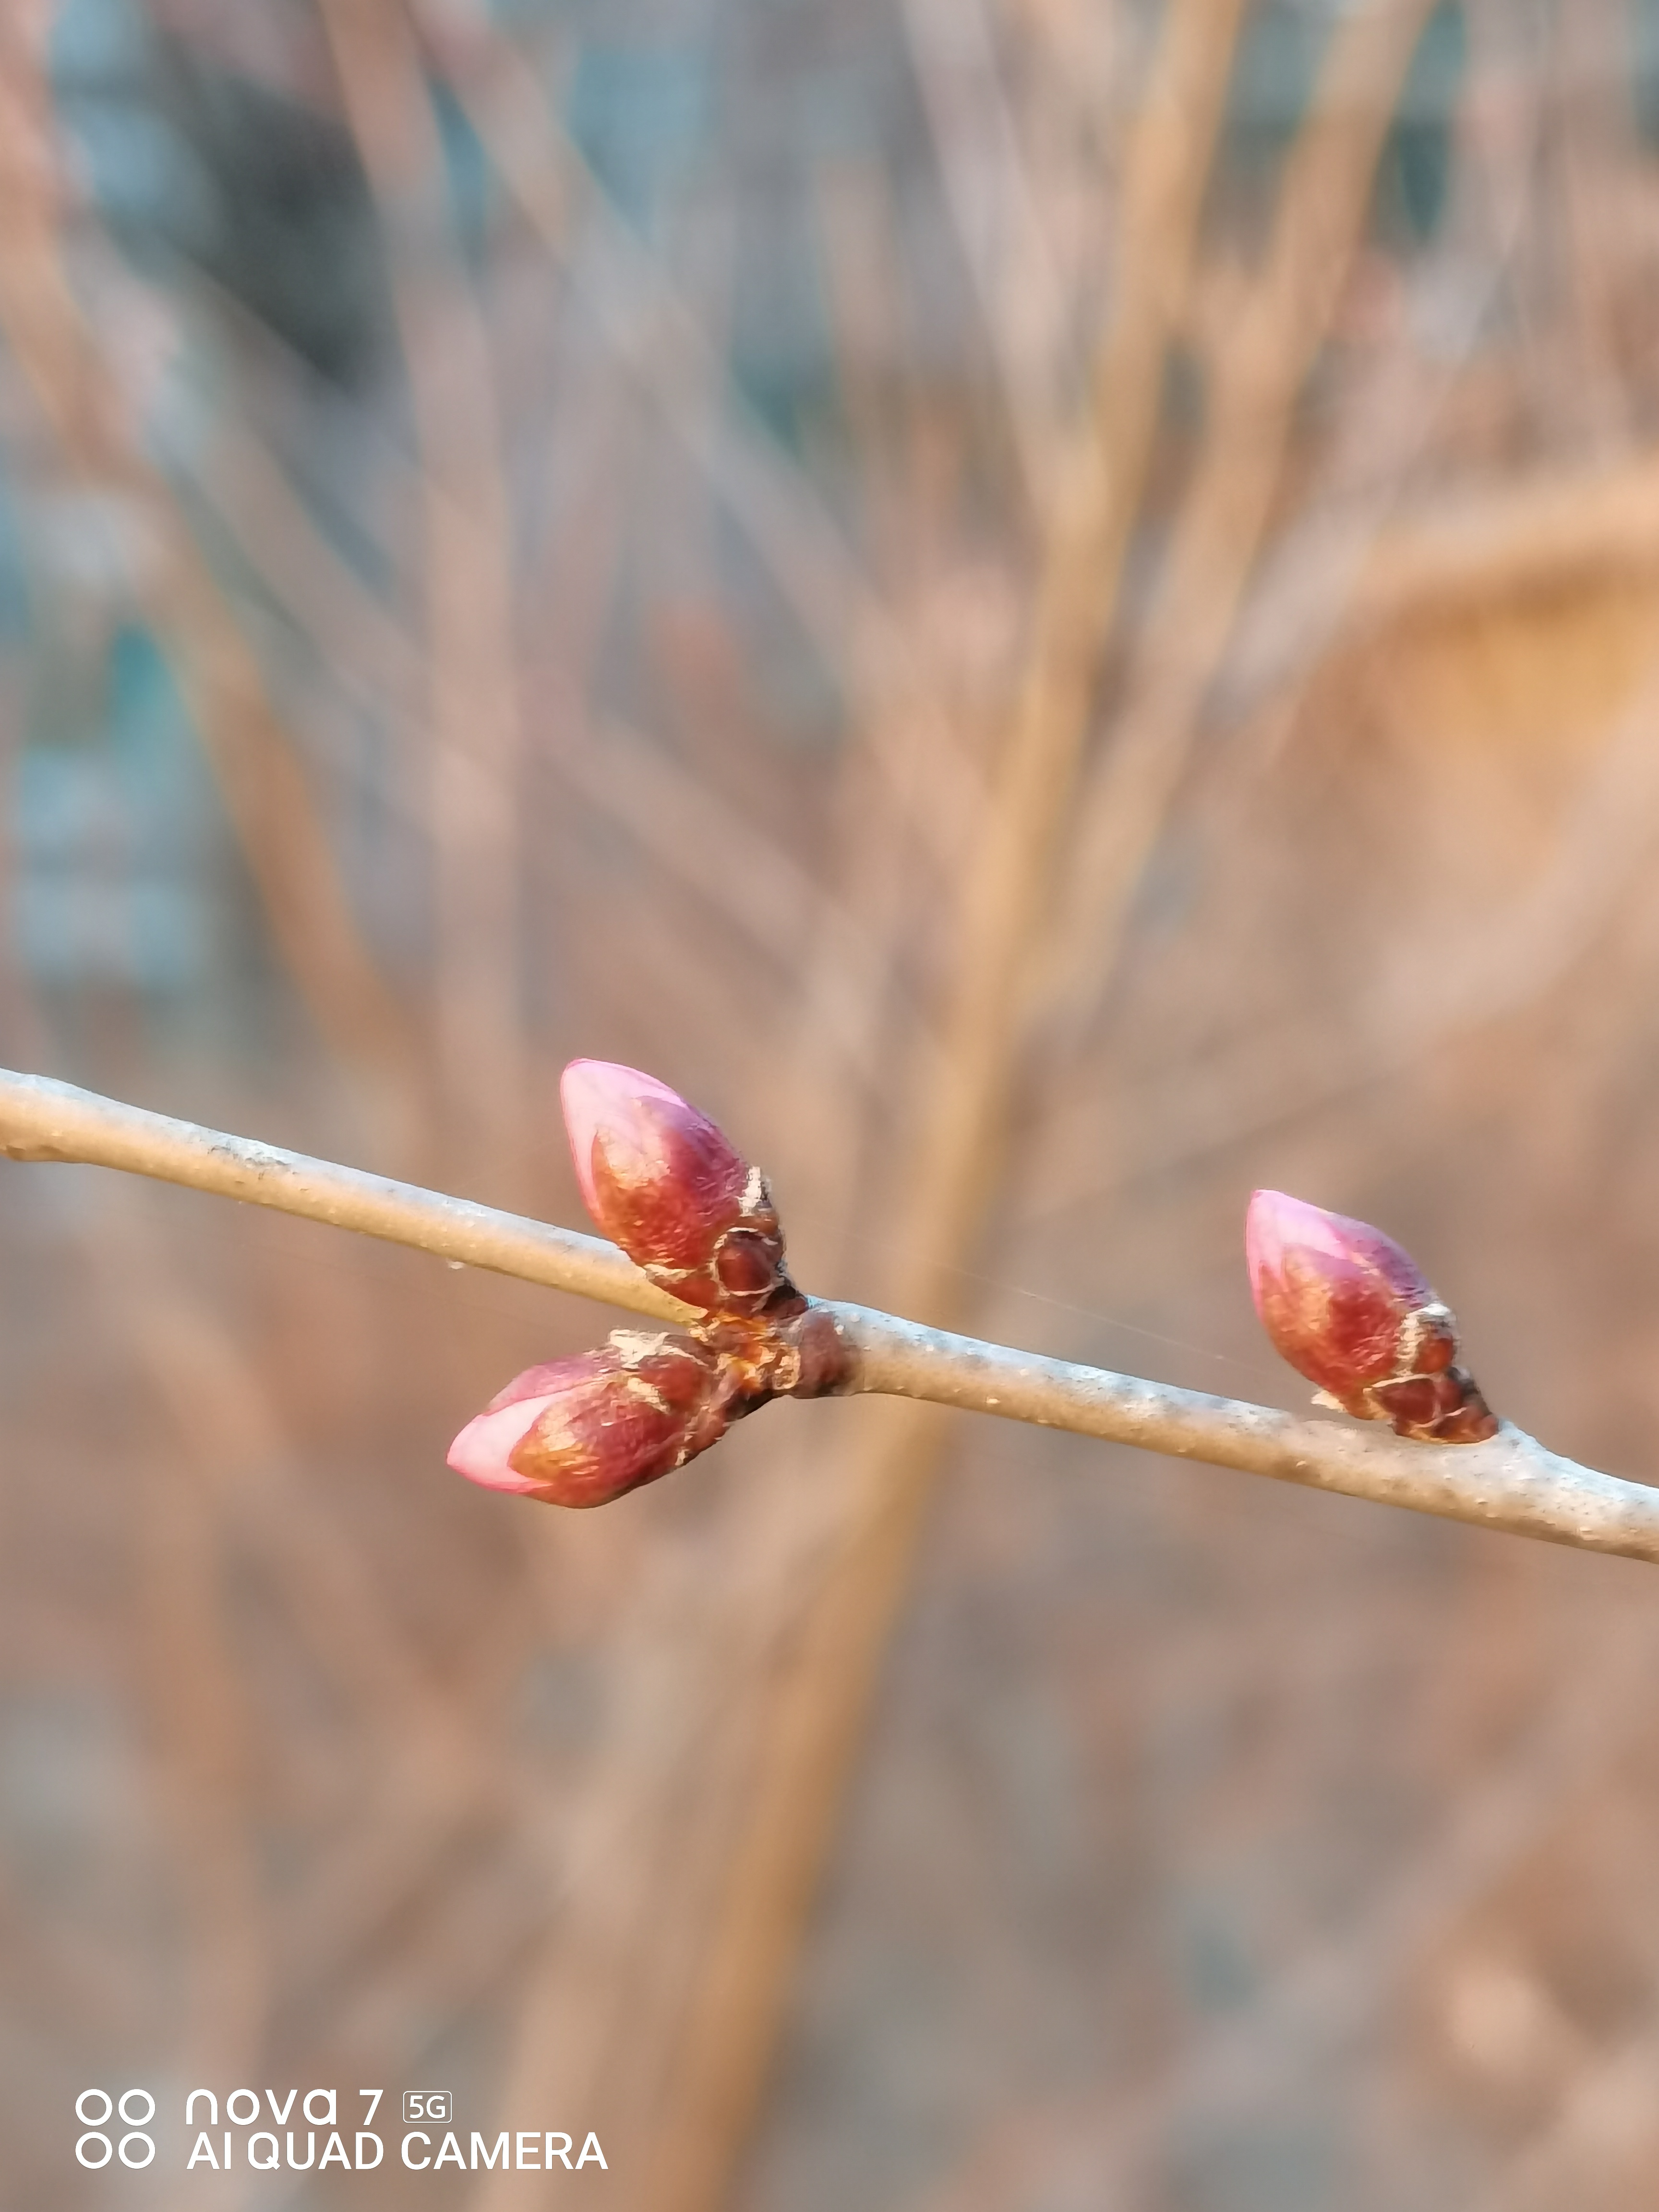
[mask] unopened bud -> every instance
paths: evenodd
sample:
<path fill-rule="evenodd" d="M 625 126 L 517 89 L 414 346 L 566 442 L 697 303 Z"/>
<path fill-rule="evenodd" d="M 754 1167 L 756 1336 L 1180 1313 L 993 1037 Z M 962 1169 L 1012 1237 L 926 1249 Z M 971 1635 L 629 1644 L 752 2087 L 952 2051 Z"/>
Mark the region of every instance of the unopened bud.
<path fill-rule="evenodd" d="M 561 1084 L 562 1102 L 581 1194 L 595 1222 L 660 1288 L 702 1310 L 752 1315 L 792 1288 L 784 1269 L 782 1235 L 764 1176 L 739 1156 L 717 1126 L 665 1085 L 635 1069 L 583 1059 L 567 1066 Z"/>
<path fill-rule="evenodd" d="M 718 1358 L 687 1335 L 618 1330 L 603 1348 L 531 1368 L 510 1382 L 457 1437 L 447 1457 L 450 1468 L 479 1485 L 577 1508 L 601 1504 L 672 1471 L 717 1440 L 740 1407 Z"/>
<path fill-rule="evenodd" d="M 1272 1190 L 1257 1190 L 1250 1201 L 1246 1226 L 1247 1260 L 1255 1310 L 1276 1349 L 1297 1371 L 1319 1386 L 1322 1398 L 1359 1418 L 1389 1419 L 1401 1435 L 1446 1443 L 1477 1442 L 1495 1433 L 1498 1425 L 1469 1375 L 1455 1364 L 1458 1346 L 1455 1320 L 1407 1252 L 1376 1229 Z"/>

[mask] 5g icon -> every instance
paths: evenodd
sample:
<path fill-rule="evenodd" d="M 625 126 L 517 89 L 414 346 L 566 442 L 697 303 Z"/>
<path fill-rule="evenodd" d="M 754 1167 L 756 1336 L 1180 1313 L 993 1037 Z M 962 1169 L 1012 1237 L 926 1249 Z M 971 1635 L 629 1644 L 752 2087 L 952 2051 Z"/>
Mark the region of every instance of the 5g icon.
<path fill-rule="evenodd" d="M 406 2093 L 403 2096 L 403 2118 L 406 2124 L 425 2119 L 432 2122 L 448 2123 L 453 2119 L 453 2093 Z"/>

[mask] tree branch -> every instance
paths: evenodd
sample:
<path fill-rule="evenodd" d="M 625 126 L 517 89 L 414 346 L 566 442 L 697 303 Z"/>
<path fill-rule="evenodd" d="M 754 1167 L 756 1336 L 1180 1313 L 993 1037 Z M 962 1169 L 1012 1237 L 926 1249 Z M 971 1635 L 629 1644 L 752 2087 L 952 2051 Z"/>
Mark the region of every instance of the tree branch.
<path fill-rule="evenodd" d="M 848 1304 L 825 1304 L 852 1355 L 851 1391 L 901 1395 L 1025 1421 L 1571 1546 L 1659 1563 L 1659 1492 L 1593 1470 L 1554 1454 L 1510 1425 L 1483 1444 L 1443 1446 L 1406 1441 L 1378 1428 L 1349 1427 L 1013 1350 Z M 18 1162 L 75 1162 L 119 1169 L 295 1214 L 674 1322 L 696 1317 L 649 1282 L 619 1250 L 600 1239 L 134 1108 L 46 1078 L 0 1071 L 0 1152 Z"/>

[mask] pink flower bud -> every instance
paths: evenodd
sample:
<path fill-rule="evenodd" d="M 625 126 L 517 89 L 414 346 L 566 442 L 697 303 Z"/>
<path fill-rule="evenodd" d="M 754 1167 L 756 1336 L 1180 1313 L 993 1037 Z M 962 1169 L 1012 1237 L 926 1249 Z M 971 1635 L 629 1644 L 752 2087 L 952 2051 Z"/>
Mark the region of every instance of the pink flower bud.
<path fill-rule="evenodd" d="M 580 1059 L 569 1064 L 561 1081 L 562 1103 L 582 1197 L 597 1224 L 658 1285 L 692 1305 L 712 1310 L 751 1315 L 793 1288 L 784 1271 L 782 1236 L 764 1176 L 739 1156 L 717 1126 L 655 1078 L 619 1065 Z"/>
<path fill-rule="evenodd" d="M 1246 1225 L 1247 1260 L 1255 1310 L 1277 1351 L 1331 1402 L 1362 1419 L 1388 1419 L 1401 1435 L 1448 1443 L 1476 1442 L 1496 1432 L 1498 1425 L 1470 1376 L 1455 1364 L 1458 1347 L 1455 1321 L 1407 1253 L 1376 1229 L 1271 1190 L 1257 1190 L 1250 1200 Z"/>
<path fill-rule="evenodd" d="M 673 1470 L 719 1438 L 741 1407 L 717 1356 L 678 1332 L 657 1334 L 618 1330 L 601 1349 L 530 1368 L 513 1381 L 456 1437 L 447 1458 L 453 1470 L 483 1486 L 569 1506 L 599 1505 Z"/>

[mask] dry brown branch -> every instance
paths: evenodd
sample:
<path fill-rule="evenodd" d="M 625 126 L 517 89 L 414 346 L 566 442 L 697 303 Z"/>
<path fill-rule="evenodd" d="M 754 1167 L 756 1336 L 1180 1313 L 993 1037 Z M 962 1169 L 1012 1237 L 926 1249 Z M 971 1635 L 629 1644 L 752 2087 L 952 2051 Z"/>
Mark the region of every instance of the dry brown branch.
<path fill-rule="evenodd" d="M 677 880 L 739 931 L 768 963 L 793 963 L 799 935 L 810 928 L 821 897 L 811 878 L 790 853 L 659 746 L 609 716 L 596 743 L 584 702 L 563 667 L 536 661 L 529 672 L 547 732 L 544 758 L 580 797 L 629 834 L 668 879 Z M 423 673 L 417 641 L 331 544 L 268 450 L 250 436 L 226 434 L 204 471 L 203 487 L 252 573 L 321 648 L 330 674 L 379 713 L 419 713 Z M 728 856 L 741 852 L 744 864 L 733 869 Z"/>
<path fill-rule="evenodd" d="M 1364 1019 L 1335 1055 L 1300 1022 L 1255 1031 L 1194 1079 L 1194 1070 L 1183 1066 L 1157 1107 L 1146 1114 L 1157 1133 L 1140 1170 L 1157 1172 L 1243 1139 L 1277 1121 L 1398 1076 L 1457 1036 L 1470 1037 L 1555 992 L 1594 952 L 1631 885 L 1649 864 L 1659 830 L 1659 756 L 1651 736 L 1659 706 L 1659 664 L 1655 665 L 1608 729 L 1567 805 L 1543 864 L 1522 892 L 1472 929 L 1450 954 L 1442 941 L 1376 974 Z M 1117 1148 L 1103 1135 L 1086 1064 L 1077 1073 L 1072 1101 L 1048 1118 L 1042 1172 L 1021 1195 L 1028 1220 L 1099 1199 L 1119 1181 Z"/>
<path fill-rule="evenodd" d="M 1334 24 L 1310 117 L 1287 156 L 1267 261 L 1212 350 L 1205 447 L 1182 505 L 1157 599 L 1137 643 L 1130 690 L 1085 795 L 1068 874 L 1069 890 L 1050 951 L 1062 1027 L 1075 1031 L 1115 969 L 1130 904 L 1182 774 L 1205 701 L 1219 667 L 1279 486 L 1297 401 L 1328 330 L 1367 209 L 1376 164 L 1405 72 L 1433 0 L 1369 0 Z"/>
<path fill-rule="evenodd" d="M 37 41 L 43 28 L 19 9 L 0 29 L 0 184 L 9 216 L 0 243 L 0 328 L 69 465 L 85 483 L 115 488 L 132 500 L 151 536 L 155 556 L 133 580 L 176 653 L 180 679 L 281 951 L 323 1033 L 344 1061 L 374 1079 L 379 1105 L 404 1142 L 412 1141 L 406 1102 L 419 1094 L 414 1040 L 362 936 L 294 747 L 210 564 L 179 514 L 166 482 L 141 453 L 111 366 L 94 340 L 64 266 L 60 236 L 64 184 Z"/>
<path fill-rule="evenodd" d="M 1094 423 L 1050 519 L 1030 641 L 1011 729 L 965 854 L 938 1060 L 925 1081 L 897 1234 L 897 1299 L 938 1320 L 955 1300 L 993 1188 L 1014 1083 L 1031 953 L 1047 915 L 1049 888 L 1149 452 L 1167 346 L 1179 317 L 1239 11 L 1236 0 L 1194 0 L 1170 11 L 1129 155 L 1121 221 L 1121 291 L 1094 380 Z M 842 1543 L 805 1616 L 767 1720 L 756 1784 L 684 2033 L 685 2061 L 655 2151 L 648 2199 L 672 2212 L 705 2212 L 717 2199 L 755 2109 L 795 1951 L 885 1639 L 906 1581 L 945 1431 L 928 1407 L 901 1408 L 848 1477 Z"/>
<path fill-rule="evenodd" d="M 434 1676 L 387 1607 L 325 1496 L 306 1496 L 295 1479 L 296 1452 L 255 1358 L 173 1265 L 130 1186 L 106 1190 L 97 1212 L 76 1215 L 76 1243 L 106 1305 L 183 1444 L 142 1516 L 146 1589 L 161 1583 L 145 1610 L 154 1656 L 154 1698 L 181 1802 L 175 1825 L 187 1863 L 195 2010 L 185 2030 L 187 2051 L 253 2057 L 278 2005 L 271 1961 L 279 1956 L 291 1999 L 335 1972 L 342 1958 L 422 1892 L 435 1860 L 459 1833 L 510 1812 L 517 1787 L 480 1741 L 462 1684 Z M 382 1753 L 354 1778 L 377 1816 L 354 1823 L 291 1897 L 274 1930 L 248 1851 L 245 1735 L 231 1723 L 242 1672 L 228 1648 L 210 1662 L 200 1656 L 216 1611 L 209 1565 L 235 1540 L 260 1564 L 325 1680 L 362 1713 Z M 12 1022 L 38 1037 L 41 1018 L 20 976 L 10 977 Z M 482 1648 L 525 1633 L 510 1605 L 499 1606 Z"/>
<path fill-rule="evenodd" d="M 521 750 L 514 645 L 513 543 L 489 336 L 453 235 L 446 162 L 419 55 L 402 0 L 325 0 L 322 9 L 351 123 L 380 213 L 414 418 L 432 726 L 430 836 L 435 862 L 437 916 L 435 1025 L 448 1116 L 471 1169 L 488 1162 L 507 1190 L 523 1187 L 526 1073 L 520 1007 L 519 903 Z"/>
<path fill-rule="evenodd" d="M 928 1308 L 941 1294 L 939 1273 L 960 1264 L 981 1219 L 1014 1073 L 1015 1048 L 1032 948 L 1048 916 L 1048 894 L 1088 726 L 1091 696 L 1148 459 L 1166 348 L 1178 315 L 1238 12 L 1232 0 L 1194 0 L 1173 10 L 1130 153 L 1121 221 L 1124 249 L 1121 292 L 1096 378 L 1095 410 L 1101 442 L 1099 468 L 1083 467 L 1054 520 L 1015 720 L 983 813 L 978 847 L 969 856 L 940 1076 L 920 1116 L 923 1130 L 906 1243 L 935 1279 L 911 1285 L 909 1296 Z"/>
<path fill-rule="evenodd" d="M 603 281 L 592 287 L 592 303 L 613 353 L 660 405 L 680 441 L 738 516 L 823 659 L 848 686 L 859 726 L 900 723 L 909 743 L 860 750 L 861 765 L 902 818 L 915 813 L 925 826 L 938 818 L 938 785 L 917 770 L 916 752 L 931 753 L 935 779 L 952 775 L 957 768 L 927 666 L 883 594 L 875 587 L 805 472 L 791 467 L 755 424 L 697 314 L 660 260 L 616 210 L 553 110 L 526 57 L 511 37 L 471 4 L 455 36 L 433 27 L 452 89 L 497 165 L 503 182 L 543 246 L 562 263 L 570 259 L 573 210 L 579 208 L 602 248 Z M 858 933 L 854 921 L 833 921 L 830 930 Z"/>
<path fill-rule="evenodd" d="M 1358 348 L 1328 450 L 1316 460 L 1315 480 L 1303 489 L 1299 512 L 1258 560 L 1224 659 L 1216 703 L 1230 714 L 1255 696 L 1274 694 L 1279 731 L 1294 719 L 1297 697 L 1338 633 L 1350 623 L 1357 634 L 1389 611 L 1392 587 L 1385 583 L 1380 606 L 1370 602 L 1379 568 L 1389 565 L 1402 490 L 1443 433 L 1446 412 L 1523 254 L 1529 195 L 1542 127 L 1542 102 L 1531 79 L 1522 78 L 1511 99 L 1516 119 L 1502 132 L 1481 131 L 1465 122 L 1455 204 L 1437 249 L 1398 278 L 1400 294 L 1389 336 Z M 1431 350 L 1405 341 L 1413 303 L 1441 293 L 1455 296 L 1455 319 Z M 1516 75 L 1511 26 L 1499 67 Z M 1431 560 L 1427 590 L 1441 580 Z"/>
<path fill-rule="evenodd" d="M 167 1808 L 181 1869 L 181 1903 L 189 1929 L 190 2000 L 179 2041 L 192 2075 L 227 2057 L 241 2071 L 252 2066 L 270 1996 L 269 1921 L 246 1814 L 245 1771 L 250 1738 L 246 1677 L 229 1645 L 220 1596 L 221 1516 L 201 1496 L 189 1470 L 170 1457 L 155 1464 L 139 1514 L 144 1669 L 159 1736 L 162 1771 L 170 1783 Z"/>
<path fill-rule="evenodd" d="M 1474 2199 L 1474 2212 L 1541 2212 L 1566 2200 L 1584 2201 L 1585 2190 L 1622 2168 L 1647 2175 L 1652 2169 L 1655 2124 L 1650 2088 L 1659 2058 L 1659 2022 L 1650 2013 L 1611 2049 L 1589 2055 L 1558 2110 L 1522 2141 L 1516 2152 L 1501 2163 L 1493 2181 Z"/>
<path fill-rule="evenodd" d="M 1605 1629 L 1577 1678 L 1560 1683 L 1528 1725 L 1521 1741 L 1496 1759 L 1477 1786 L 1462 1790 L 1443 1833 L 1405 1864 L 1352 1923 L 1315 1944 L 1264 1992 L 1262 2002 L 1203 2038 L 1155 2094 L 1128 2100 L 1102 2130 L 1102 2165 L 1113 2186 L 1145 2188 L 1156 2168 L 1164 2129 L 1179 2111 L 1216 2107 L 1265 2092 L 1273 2076 L 1304 2052 L 1360 2032 L 1378 1990 L 1400 1978 L 1534 1840 L 1540 1826 L 1609 1765 L 1639 1726 L 1632 1705 L 1653 1664 L 1653 1624 L 1638 1613 Z M 1093 2134 L 1099 2121 L 1084 2120 L 1080 2132 Z"/>
<path fill-rule="evenodd" d="M 606 713 L 599 727 L 572 672 L 576 656 L 550 647 L 544 627 L 530 643 L 523 678 L 544 743 L 539 758 L 573 793 L 634 839 L 665 882 L 681 884 L 708 912 L 729 923 L 768 968 L 793 966 L 803 933 L 830 926 L 853 947 L 864 971 L 880 964 L 866 915 L 847 910 L 827 921 L 827 900 L 800 862 L 748 811 L 668 752 Z M 328 673 L 379 714 L 419 715 L 423 689 L 419 644 L 389 606 L 366 586 L 319 529 L 270 452 L 252 435 L 226 432 L 203 468 L 200 483 L 251 571 L 321 650 Z M 730 1013 L 736 1018 L 753 986 L 726 985 L 722 969 L 682 958 L 678 934 L 652 957 L 652 979 L 671 1000 L 731 988 Z M 579 573 L 550 580 L 536 599 L 592 594 L 608 564 L 595 556 L 593 532 L 580 530 Z M 832 1022 L 821 1030 L 836 1062 L 848 1060 L 862 1082 L 875 1063 L 875 1044 L 850 1024 Z M 937 818 L 937 784 L 924 796 L 926 761 L 902 756 L 918 812 Z M 607 516 L 618 507 L 614 459 L 599 477 Z M 632 917 L 632 901 L 615 926 L 624 928 Z M 933 760 L 940 777 L 950 763 Z"/>
<path fill-rule="evenodd" d="M 995 52 L 995 30 L 986 0 L 905 0 L 903 17 L 955 224 L 980 299 L 1031 507 L 1042 514 L 1054 495 L 1067 320 L 1065 289 L 1042 208 L 1024 166 Z"/>
<path fill-rule="evenodd" d="M 215 1311 L 176 1279 L 140 1213 L 106 1200 L 100 1218 L 88 1223 L 83 1251 L 106 1300 L 125 1320 L 143 1367 L 186 1447 L 186 1466 L 216 1518 L 246 1537 L 280 1594 L 297 1635 L 316 1656 L 326 1680 L 365 1715 L 385 1748 L 389 1796 L 405 1790 L 410 1769 L 452 1795 L 465 1782 L 476 1790 L 487 1771 L 452 1686 L 438 1679 L 392 1617 L 360 1554 L 341 1540 L 329 1499 L 307 1494 L 293 1475 L 294 1448 L 284 1432 L 282 1413 L 250 1356 Z M 298 1917 L 307 1941 L 287 1950 L 302 1960 L 307 1946 L 325 1942 L 326 1917 L 314 1892 Z M 375 1897 L 384 1907 L 397 1897 L 399 1869 L 382 1850 Z"/>
<path fill-rule="evenodd" d="M 740 1686 L 765 1673 L 777 1656 L 757 1638 L 744 1558 L 733 1558 L 732 1586 L 709 1632 L 702 1563 L 661 1549 L 640 1577 L 641 1604 L 619 1625 L 624 1647 L 606 1739 L 583 1774 L 580 1802 L 550 1867 L 544 1909 L 545 1932 L 524 1997 L 497 2110 L 503 2114 L 556 2081 L 562 2094 L 627 2138 L 647 2123 L 679 2029 L 685 1982 L 702 1938 L 701 1916 L 685 1906 L 710 1891 L 710 1850 L 718 1857 L 728 1830 L 730 1795 L 740 1782 L 749 1701 Z M 668 1620 L 702 1629 L 696 1664 L 688 1666 L 681 1638 L 650 1635 L 647 1624 Z M 477 2185 L 473 2212 L 494 2212 L 512 2200 L 515 2184 L 499 2179 Z M 651 1921 L 651 1943 L 639 1944 L 641 1910 Z M 740 1685 L 736 1700 L 715 1687 Z"/>
<path fill-rule="evenodd" d="M 1360 574 L 1352 611 L 1356 623 L 1376 627 L 1428 611 L 1443 617 L 1474 605 L 1559 588 L 1591 576 L 1628 577 L 1650 574 L 1659 562 L 1659 456 L 1644 452 L 1589 473 L 1552 473 L 1401 518 L 1379 538 Z"/>
<path fill-rule="evenodd" d="M 1167 2130 L 1195 2112 L 1211 2114 L 1268 2094 L 1273 2081 L 1317 2051 L 1365 2033 L 1379 1988 L 1407 1979 L 1453 1925 L 1534 1843 L 1539 1829 L 1601 1777 L 1639 1734 L 1638 1691 L 1654 1657 L 1652 1626 L 1638 1617 L 1619 1622 L 1582 1653 L 1583 1673 L 1557 1687 L 1521 1731 L 1474 1778 L 1461 1777 L 1457 1802 L 1442 1827 L 1414 1850 L 1346 1923 L 1315 1939 L 1236 2014 L 1199 2035 L 1155 2084 L 1140 2083 L 1102 2107 L 1097 2096 L 1018 2114 L 987 2132 L 968 2173 L 992 2185 L 946 2187 L 917 2212 L 1000 2212 L 1045 2172 L 1088 2170 L 1099 2190 L 1152 2190 Z"/>
<path fill-rule="evenodd" d="M 529 61 L 514 40 L 468 2 L 465 32 L 443 46 L 448 83 L 499 167 L 502 181 L 546 251 L 562 261 L 570 256 L 573 210 L 592 228 L 602 248 L 604 276 L 592 300 L 616 358 L 652 392 L 682 441 L 732 507 L 830 668 L 840 664 L 848 637 L 866 630 L 881 636 L 896 667 L 909 667 L 908 649 L 806 477 L 789 466 L 772 441 L 752 425 L 698 316 L 647 244 L 615 209 L 560 121 Z"/>
<path fill-rule="evenodd" d="M 181 1874 L 182 1923 L 191 1936 L 181 2048 L 192 2074 L 224 2057 L 252 2066 L 276 2007 L 275 1958 L 304 1970 L 304 1945 L 284 1942 L 262 1884 L 252 1823 L 254 1681 L 223 1610 L 221 1579 L 234 1548 L 258 1560 L 325 1681 L 363 1711 L 392 1753 L 389 1796 L 411 1767 L 428 1788 L 441 1775 L 450 1795 L 478 1764 L 475 1735 L 392 1619 L 332 1518 L 329 1499 L 303 1498 L 295 1480 L 296 1455 L 278 1401 L 270 1395 L 257 1358 L 172 1262 L 158 1224 L 146 1216 L 138 1184 L 106 1188 L 98 1210 L 73 1215 L 73 1244 L 118 1336 L 168 1419 L 179 1447 L 156 1463 L 139 1511 L 141 1677 L 149 1692 Z M 0 961 L 11 1026 L 40 1042 L 46 1024 L 23 975 Z M 383 1910 L 398 1897 L 398 1865 L 382 1850 L 372 1899 Z M 298 1923 L 312 1936 L 319 1917 L 301 1908 Z"/>

